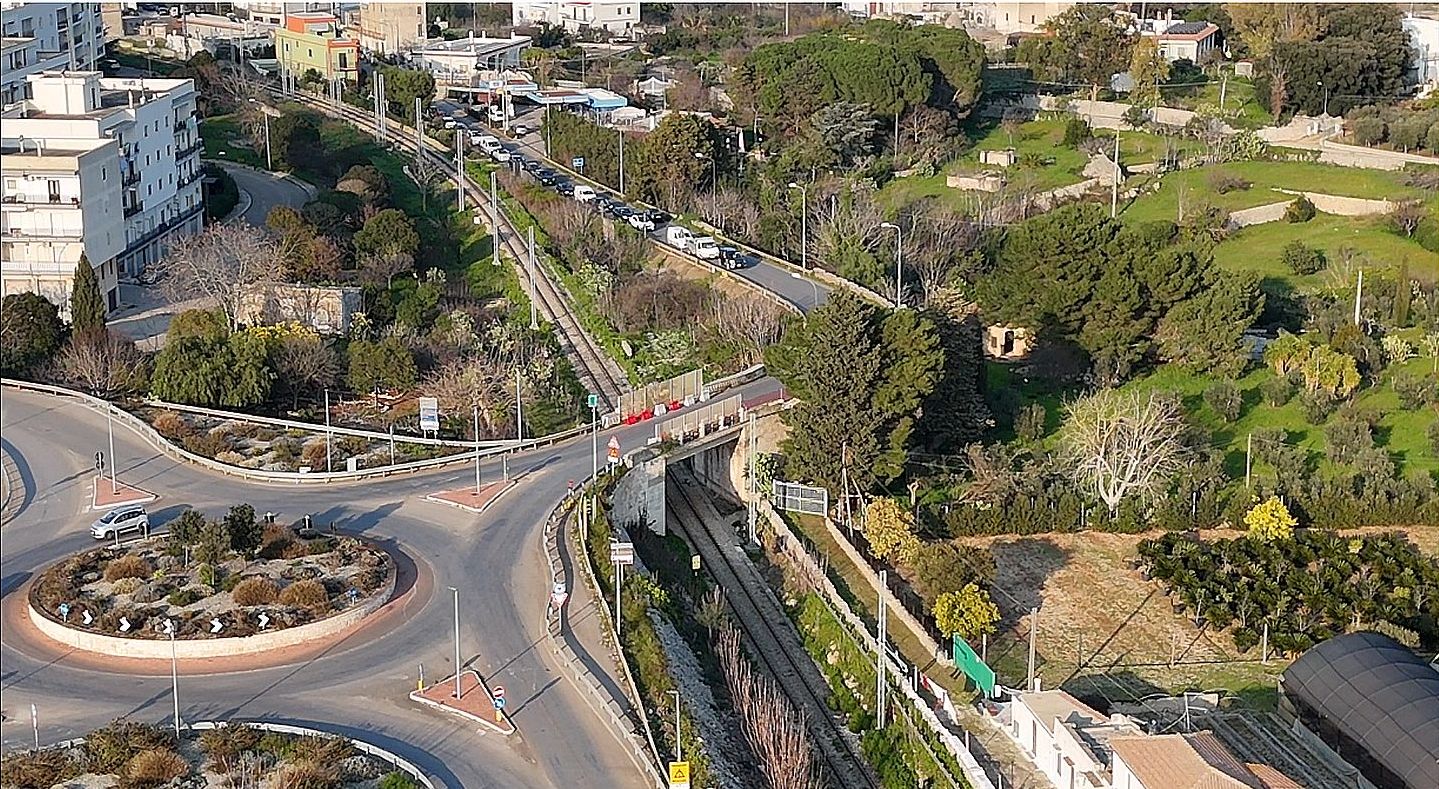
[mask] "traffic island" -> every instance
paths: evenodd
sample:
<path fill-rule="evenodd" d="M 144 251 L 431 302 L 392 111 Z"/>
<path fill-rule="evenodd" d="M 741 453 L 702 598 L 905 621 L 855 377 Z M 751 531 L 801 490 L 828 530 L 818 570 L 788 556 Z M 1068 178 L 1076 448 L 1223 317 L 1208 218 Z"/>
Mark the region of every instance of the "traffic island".
<path fill-rule="evenodd" d="M 157 494 L 126 484 L 111 480 L 101 474 L 93 478 L 91 510 L 100 511 L 109 510 L 124 505 L 146 503 L 154 501 L 158 498 Z"/>
<path fill-rule="evenodd" d="M 460 675 L 460 697 L 456 698 L 454 676 L 412 692 L 408 695 L 412 700 L 430 707 L 442 710 L 481 724 L 493 731 L 508 736 L 515 732 L 515 726 L 503 711 L 505 700 L 503 686 L 497 686 L 492 690 L 487 688 L 476 670 L 465 670 Z"/>
<path fill-rule="evenodd" d="M 454 507 L 478 514 L 483 512 L 506 492 L 517 484 L 515 480 L 504 480 L 483 485 L 478 491 L 473 487 L 443 491 L 427 495 L 425 500 Z"/>

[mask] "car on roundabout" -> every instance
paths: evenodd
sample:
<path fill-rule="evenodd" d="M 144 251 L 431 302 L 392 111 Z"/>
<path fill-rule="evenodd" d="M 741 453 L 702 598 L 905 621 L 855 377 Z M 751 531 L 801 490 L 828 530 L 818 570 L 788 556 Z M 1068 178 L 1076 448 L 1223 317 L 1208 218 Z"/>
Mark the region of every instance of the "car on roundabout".
<path fill-rule="evenodd" d="M 112 509 L 93 522 L 90 529 L 91 535 L 95 540 L 118 539 L 122 534 L 135 533 L 148 533 L 149 529 L 148 514 L 144 507 L 138 504 L 131 504 Z"/>

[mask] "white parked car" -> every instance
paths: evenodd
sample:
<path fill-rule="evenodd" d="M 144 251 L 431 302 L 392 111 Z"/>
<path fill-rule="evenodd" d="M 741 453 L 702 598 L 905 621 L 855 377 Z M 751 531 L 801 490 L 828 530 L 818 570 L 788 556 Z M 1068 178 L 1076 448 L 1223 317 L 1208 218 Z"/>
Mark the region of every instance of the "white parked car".
<path fill-rule="evenodd" d="M 507 163 L 511 160 L 512 156 L 511 152 L 502 147 L 500 147 L 490 152 L 490 155 L 493 160 L 499 163 Z"/>
<path fill-rule="evenodd" d="M 91 536 L 98 540 L 114 539 L 121 535 L 132 532 L 148 532 L 149 525 L 147 511 L 140 505 L 125 505 L 110 511 L 95 521 L 91 527 Z"/>
<path fill-rule="evenodd" d="M 637 230 L 644 232 L 651 232 L 656 229 L 656 225 L 652 218 L 645 212 L 636 211 L 628 216 L 626 220 L 631 226 Z"/>
<path fill-rule="evenodd" d="M 584 204 L 593 201 L 597 195 L 595 189 L 587 185 L 581 184 L 577 184 L 574 188 L 573 199 Z"/>

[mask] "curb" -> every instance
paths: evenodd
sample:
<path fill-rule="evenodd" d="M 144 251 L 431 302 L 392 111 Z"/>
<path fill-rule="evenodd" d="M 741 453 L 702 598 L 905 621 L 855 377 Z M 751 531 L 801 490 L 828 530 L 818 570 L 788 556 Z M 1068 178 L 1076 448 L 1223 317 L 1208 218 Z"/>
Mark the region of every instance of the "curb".
<path fill-rule="evenodd" d="M 505 483 L 505 487 L 494 496 L 479 507 L 475 507 L 439 498 L 435 494 L 425 495 L 424 500 L 477 514 L 481 514 L 494 504 L 507 493 L 518 486 L 518 480 L 512 479 Z"/>
<path fill-rule="evenodd" d="M 94 512 L 104 512 L 129 505 L 149 503 L 158 500 L 158 494 L 123 483 L 118 484 L 124 488 L 139 494 L 144 494 L 137 497 L 117 500 L 109 504 L 101 505 L 96 502 L 96 494 L 105 478 L 101 476 L 95 478 L 92 483 L 92 490 L 91 503 L 86 510 Z"/>
<path fill-rule="evenodd" d="M 464 711 L 427 698 L 421 695 L 421 691 L 413 691 L 408 694 L 410 699 L 428 707 L 452 714 L 483 725 L 495 732 L 507 736 L 514 734 L 517 730 L 511 719 L 507 715 L 504 719 L 506 725 L 498 724 L 493 720 Z M 473 676 L 478 686 L 482 687 L 487 697 L 491 694 L 489 688 L 474 669 L 468 669 L 465 671 Z M 441 684 L 446 680 L 442 680 L 430 686 L 431 687 Z"/>

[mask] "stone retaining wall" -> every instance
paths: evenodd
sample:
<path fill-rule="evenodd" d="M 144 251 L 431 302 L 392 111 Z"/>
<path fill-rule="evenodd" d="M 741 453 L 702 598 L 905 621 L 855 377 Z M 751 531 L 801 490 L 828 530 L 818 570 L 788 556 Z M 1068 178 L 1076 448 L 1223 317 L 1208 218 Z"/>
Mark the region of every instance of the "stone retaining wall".
<path fill-rule="evenodd" d="M 356 624 L 385 604 L 394 592 L 399 572 L 393 557 L 389 557 L 390 574 L 386 583 L 375 593 L 355 607 L 320 621 L 294 627 L 241 637 L 202 639 L 176 639 L 173 644 L 173 655 L 179 659 L 199 659 L 257 654 L 333 636 Z M 169 659 L 173 656 L 171 640 L 106 635 L 70 627 L 27 602 L 31 622 L 47 637 L 69 647 L 116 657 L 151 659 Z"/>
<path fill-rule="evenodd" d="M 1387 214 L 1397 205 L 1391 201 L 1359 198 L 1283 189 L 1275 189 L 1280 192 L 1306 196 L 1319 212 L 1341 216 L 1373 216 Z M 1282 220 L 1288 207 L 1294 201 L 1284 201 L 1233 211 L 1226 226 L 1233 229 Z"/>

